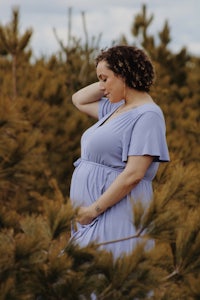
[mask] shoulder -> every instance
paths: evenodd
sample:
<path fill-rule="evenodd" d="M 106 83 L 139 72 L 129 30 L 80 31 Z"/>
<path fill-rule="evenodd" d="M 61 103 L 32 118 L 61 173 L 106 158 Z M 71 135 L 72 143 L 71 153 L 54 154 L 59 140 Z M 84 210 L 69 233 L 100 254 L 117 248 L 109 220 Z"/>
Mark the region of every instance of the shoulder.
<path fill-rule="evenodd" d="M 137 127 L 143 131 L 159 130 L 162 128 L 165 132 L 165 121 L 163 113 L 161 108 L 156 104 L 152 103 L 153 104 L 145 104 L 141 106 L 137 107 L 137 109 L 133 110 L 131 118 L 131 122 L 136 130 Z"/>
<path fill-rule="evenodd" d="M 162 109 L 155 103 L 149 103 L 142 105 L 138 107 L 137 108 L 137 113 L 141 118 L 142 116 L 147 118 L 149 117 L 150 119 L 151 117 L 160 118 L 163 120 L 164 120 L 164 117 Z"/>

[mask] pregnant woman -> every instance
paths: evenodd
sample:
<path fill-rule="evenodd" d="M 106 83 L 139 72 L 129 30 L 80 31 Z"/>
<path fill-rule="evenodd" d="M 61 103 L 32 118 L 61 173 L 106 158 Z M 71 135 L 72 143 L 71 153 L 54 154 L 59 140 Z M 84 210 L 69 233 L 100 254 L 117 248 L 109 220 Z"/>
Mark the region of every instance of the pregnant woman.
<path fill-rule="evenodd" d="M 140 200 L 147 208 L 153 196 L 152 182 L 157 172 L 160 163 L 169 161 L 168 147 L 166 142 L 165 121 L 161 108 L 151 98 L 149 91 L 154 79 L 154 70 L 151 62 L 145 51 L 133 46 L 115 46 L 105 50 L 102 50 L 96 59 L 96 70 L 98 81 L 83 88 L 75 93 L 72 97 L 73 104 L 82 112 L 99 120 L 93 126 L 86 130 L 81 139 L 81 157 L 76 161 L 71 183 L 70 196 L 73 206 L 79 208 L 76 222 L 76 226 L 72 227 L 72 241 L 83 247 L 92 242 L 103 244 L 99 247 L 112 252 L 115 258 L 132 252 L 140 238 L 128 238 L 136 233 L 132 206 L 134 202 Z M 117 239 L 115 243 L 109 242 Z"/>

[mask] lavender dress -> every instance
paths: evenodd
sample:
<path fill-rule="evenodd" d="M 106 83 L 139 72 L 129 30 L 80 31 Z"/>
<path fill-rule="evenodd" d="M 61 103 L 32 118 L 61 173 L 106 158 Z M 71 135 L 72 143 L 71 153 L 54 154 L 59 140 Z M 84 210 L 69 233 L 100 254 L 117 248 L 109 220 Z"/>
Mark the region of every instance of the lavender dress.
<path fill-rule="evenodd" d="M 81 141 L 81 158 L 76 161 L 71 183 L 70 198 L 74 206 L 88 206 L 98 199 L 122 171 L 125 167 L 128 156 L 135 155 L 144 155 L 146 154 L 154 156 L 154 160 L 148 169 L 144 177 L 136 187 L 131 192 L 119 202 L 99 216 L 88 225 L 81 225 L 77 223 L 76 232 L 72 227 L 72 235 L 71 239 L 82 247 L 86 246 L 91 242 L 95 242 L 100 243 L 123 238 L 136 234 L 136 230 L 133 223 L 132 202 L 140 199 L 147 207 L 153 195 L 152 186 L 152 181 L 156 174 L 160 162 L 169 161 L 169 157 L 165 133 L 165 123 L 162 111 L 156 104 L 146 104 L 122 113 L 107 122 L 105 122 L 109 117 L 123 102 L 115 104 L 111 104 L 108 99 L 102 98 L 99 104 L 99 121 L 83 133 Z M 139 239 L 129 239 L 129 240 L 112 243 L 101 246 L 108 251 L 112 252 L 115 259 L 125 253 L 130 253 L 135 247 Z"/>

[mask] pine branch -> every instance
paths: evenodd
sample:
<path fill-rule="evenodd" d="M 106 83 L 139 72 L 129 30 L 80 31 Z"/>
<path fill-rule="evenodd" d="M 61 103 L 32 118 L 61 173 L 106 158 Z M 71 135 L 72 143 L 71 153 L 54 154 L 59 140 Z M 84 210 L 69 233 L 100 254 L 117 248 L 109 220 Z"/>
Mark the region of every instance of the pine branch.
<path fill-rule="evenodd" d="M 178 275 L 179 275 L 179 270 L 177 267 L 174 271 L 167 276 L 162 279 L 165 281 L 166 281 L 173 278 L 174 277 Z"/>
<path fill-rule="evenodd" d="M 144 229 L 142 229 L 137 232 L 139 233 L 137 233 L 134 235 L 133 235 L 119 239 L 111 240 L 95 244 L 98 246 L 100 246 L 110 244 L 124 241 L 135 238 L 140 238 L 138 237 L 142 238 L 142 237 L 141 235 Z"/>

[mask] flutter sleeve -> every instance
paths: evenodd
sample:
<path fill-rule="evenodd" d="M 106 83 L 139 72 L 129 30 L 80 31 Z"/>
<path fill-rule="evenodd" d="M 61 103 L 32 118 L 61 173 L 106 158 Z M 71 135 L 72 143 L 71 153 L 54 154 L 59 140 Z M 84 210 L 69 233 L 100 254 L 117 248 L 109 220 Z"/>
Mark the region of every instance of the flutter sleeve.
<path fill-rule="evenodd" d="M 149 111 L 142 114 L 135 123 L 132 129 L 129 142 L 126 141 L 124 144 L 126 149 L 124 149 L 124 156 L 123 160 L 126 161 L 128 156 L 135 155 L 150 155 L 154 157 L 154 162 L 166 162 L 170 160 L 166 138 L 166 132 L 165 121 L 163 115 L 153 111 Z"/>

